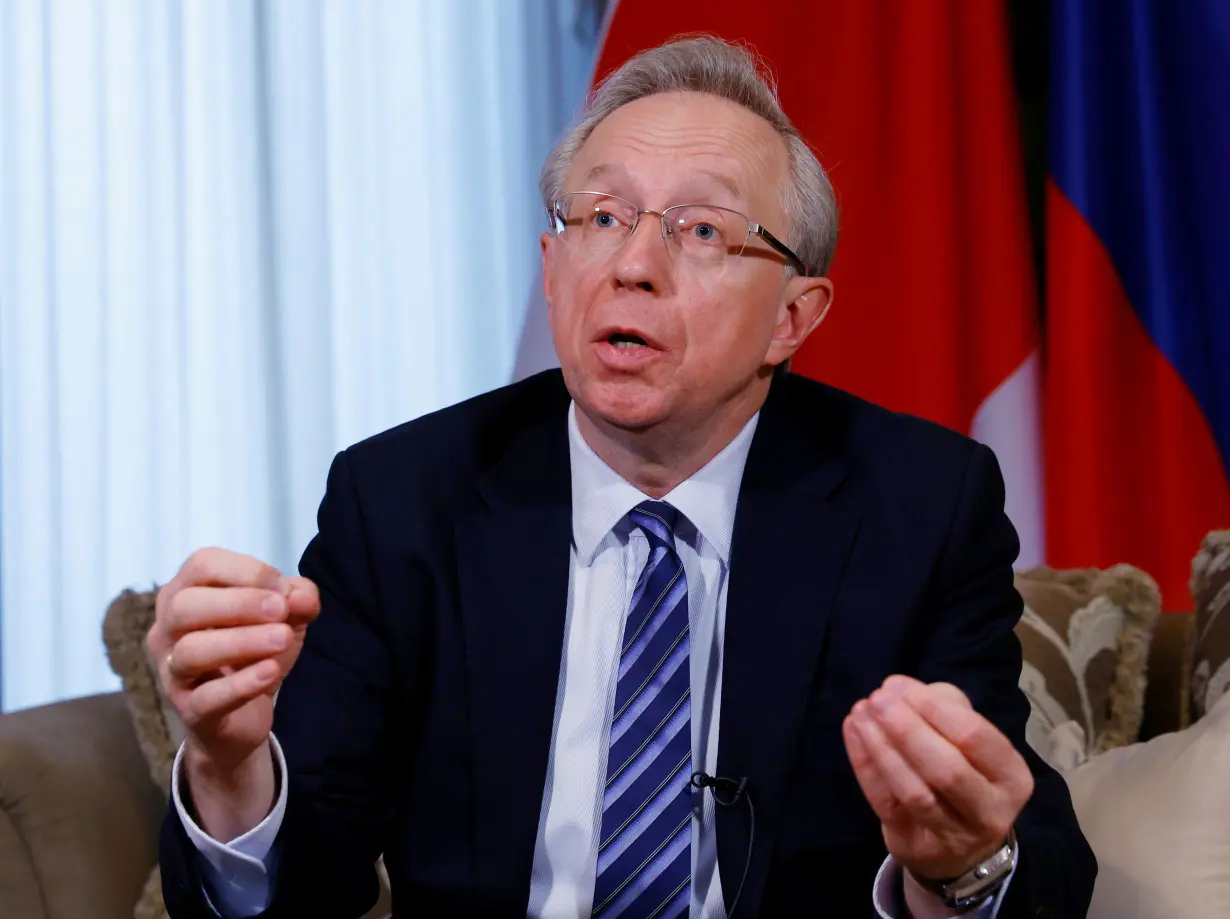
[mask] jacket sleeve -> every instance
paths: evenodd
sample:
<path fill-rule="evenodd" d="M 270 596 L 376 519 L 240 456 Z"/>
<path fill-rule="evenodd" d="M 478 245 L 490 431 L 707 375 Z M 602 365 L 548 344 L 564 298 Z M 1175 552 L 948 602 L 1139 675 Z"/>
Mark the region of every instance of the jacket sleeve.
<path fill-rule="evenodd" d="M 379 888 L 375 864 L 384 847 L 393 809 L 392 780 L 398 751 L 393 663 L 370 562 L 368 536 L 347 453 L 340 454 L 333 463 L 318 517 L 318 533 L 304 552 L 299 571 L 319 587 L 322 613 L 308 628 L 301 655 L 279 691 L 273 724 L 287 763 L 288 794 L 284 820 L 277 838 L 278 862 L 272 900 L 261 916 L 273 919 L 308 916 L 361 917 L 377 900 Z M 193 848 L 174 806 L 168 808 L 160 841 L 164 899 L 172 919 L 213 919 L 216 915 L 204 893 Z"/>
<path fill-rule="evenodd" d="M 1019 550 L 1018 536 L 1004 512 L 1004 483 L 994 454 L 985 446 L 975 445 L 970 455 L 958 499 L 935 573 L 918 636 L 918 655 L 912 668 L 916 677 L 925 682 L 947 682 L 962 688 L 979 712 L 998 727 L 1023 754 L 1035 778 L 1035 792 L 1016 823 L 1021 858 L 997 919 L 1068 919 L 1086 916 L 1098 865 L 1079 827 L 1064 779 L 1040 759 L 1026 743 L 1025 732 L 1030 707 L 1018 684 L 1022 663 L 1021 648 L 1014 630 L 1022 614 L 1023 603 L 1014 586 L 1012 567 Z"/>

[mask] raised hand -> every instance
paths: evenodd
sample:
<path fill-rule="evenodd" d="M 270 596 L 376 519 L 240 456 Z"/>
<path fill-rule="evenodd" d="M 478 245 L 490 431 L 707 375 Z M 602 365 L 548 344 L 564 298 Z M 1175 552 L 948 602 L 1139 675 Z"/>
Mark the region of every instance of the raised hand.
<path fill-rule="evenodd" d="M 856 704 L 842 726 L 849 759 L 865 796 L 880 820 L 888 852 L 917 878 L 940 880 L 958 877 L 988 857 L 1003 845 L 1016 819 L 1033 792 L 1033 777 L 1023 757 L 998 729 L 974 710 L 967 697 L 953 685 L 940 683 L 928 685 L 904 676 L 891 676 L 871 697 Z"/>
<path fill-rule="evenodd" d="M 256 559 L 221 549 L 203 549 L 194 554 L 158 595 L 155 621 L 147 636 L 149 650 L 158 662 L 163 690 L 183 719 L 187 733 L 185 761 L 193 801 L 203 829 L 219 839 L 228 839 L 247 831 L 264 817 L 273 801 L 274 777 L 268 739 L 272 724 L 274 693 L 297 659 L 308 624 L 319 614 L 320 604 L 316 585 L 302 577 L 288 577 Z"/>

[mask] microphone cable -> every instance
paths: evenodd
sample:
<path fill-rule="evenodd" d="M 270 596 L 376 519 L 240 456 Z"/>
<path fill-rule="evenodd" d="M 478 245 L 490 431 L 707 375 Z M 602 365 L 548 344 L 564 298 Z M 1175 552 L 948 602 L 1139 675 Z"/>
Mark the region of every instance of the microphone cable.
<path fill-rule="evenodd" d="M 748 847 L 742 874 L 735 896 L 727 913 L 727 919 L 733 919 L 749 870 L 755 839 L 755 812 L 751 796 L 747 789 L 747 777 L 736 779 L 714 776 L 698 771 L 692 774 L 689 784 L 698 789 L 710 788 L 716 805 L 724 807 L 735 807 L 741 799 L 746 801 L 749 813 L 749 821 L 750 829 Z"/>

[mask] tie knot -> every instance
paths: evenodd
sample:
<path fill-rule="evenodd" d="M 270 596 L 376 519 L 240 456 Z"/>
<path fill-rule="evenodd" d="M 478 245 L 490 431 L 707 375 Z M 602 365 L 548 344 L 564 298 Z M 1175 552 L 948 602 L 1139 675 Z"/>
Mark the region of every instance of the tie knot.
<path fill-rule="evenodd" d="M 668 503 L 660 501 L 644 501 L 630 512 L 631 521 L 643 530 L 651 539 L 655 539 L 669 546 L 674 545 L 674 532 L 679 516 L 678 510 Z"/>

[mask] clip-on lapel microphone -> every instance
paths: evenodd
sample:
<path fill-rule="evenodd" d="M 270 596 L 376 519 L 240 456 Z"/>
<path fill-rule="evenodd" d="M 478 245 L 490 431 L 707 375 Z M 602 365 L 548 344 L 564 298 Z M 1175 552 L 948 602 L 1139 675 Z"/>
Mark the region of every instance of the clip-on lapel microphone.
<path fill-rule="evenodd" d="M 737 780 L 724 777 L 712 776 L 706 773 L 698 771 L 692 774 L 690 784 L 695 788 L 702 790 L 706 787 L 710 789 L 716 804 L 723 807 L 732 807 L 737 805 L 740 800 L 745 800 L 749 811 L 750 830 L 748 847 L 741 879 L 726 919 L 732 919 L 744 886 L 750 864 L 755 838 L 755 813 L 751 797 L 747 790 L 747 777 L 742 777 Z"/>

